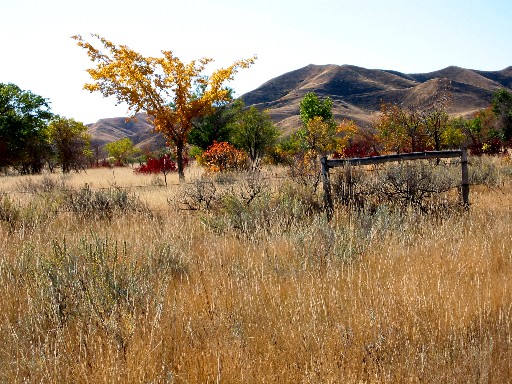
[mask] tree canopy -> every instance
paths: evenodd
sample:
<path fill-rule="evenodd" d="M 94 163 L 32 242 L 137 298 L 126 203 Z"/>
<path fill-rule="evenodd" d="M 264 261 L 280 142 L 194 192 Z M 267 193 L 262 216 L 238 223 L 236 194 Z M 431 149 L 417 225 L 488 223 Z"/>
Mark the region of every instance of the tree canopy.
<path fill-rule="evenodd" d="M 320 117 L 324 121 L 330 121 L 333 119 L 333 115 L 332 110 L 333 104 L 332 100 L 328 97 L 322 100 L 313 92 L 308 92 L 304 97 L 300 103 L 300 114 L 301 120 L 304 126 L 308 126 L 307 125 L 309 121 L 316 117 Z"/>
<path fill-rule="evenodd" d="M 298 130 L 298 135 L 303 147 L 307 150 L 312 151 L 317 154 L 324 156 L 335 151 L 340 144 L 337 125 L 333 118 L 332 108 L 333 104 L 332 100 L 328 97 L 322 100 L 314 92 L 309 92 L 304 97 L 300 103 L 300 115 L 303 125 L 302 129 Z"/>
<path fill-rule="evenodd" d="M 56 116 L 50 123 L 47 130 L 48 139 L 53 149 L 57 164 L 61 166 L 64 173 L 70 172 L 73 169 L 77 170 L 85 167 L 87 155 L 90 151 L 89 147 L 91 138 L 87 131 L 87 126 L 80 122 L 59 116 Z"/>
<path fill-rule="evenodd" d="M 29 91 L 21 90 L 18 86 L 11 83 L 7 84 L 0 83 L 0 168 L 13 166 L 23 173 L 35 173 L 40 172 L 44 165 L 44 156 L 48 152 L 47 143 L 44 136 L 44 130 L 52 116 L 48 100 Z"/>
<path fill-rule="evenodd" d="M 266 150 L 274 145 L 280 133 L 272 121 L 267 112 L 261 111 L 254 106 L 249 107 L 238 115 L 233 124 L 232 141 L 236 146 L 245 150 L 253 163 L 260 159 L 264 156 Z"/>
<path fill-rule="evenodd" d="M 505 89 L 500 89 L 494 93 L 492 103 L 493 111 L 497 118 L 497 122 L 498 128 L 502 133 L 503 139 L 507 141 L 512 139 L 512 94 Z"/>
<path fill-rule="evenodd" d="M 209 114 L 200 117 L 193 122 L 193 127 L 189 133 L 188 139 L 189 143 L 198 147 L 203 150 L 205 150 L 215 142 L 229 142 L 231 138 L 234 120 L 241 114 L 244 107 L 243 101 L 236 100 L 229 103 L 225 103 L 215 106 L 214 110 Z"/>
<path fill-rule="evenodd" d="M 214 60 L 210 58 L 203 58 L 184 63 L 170 51 L 162 51 L 162 57 L 146 57 L 124 45 L 117 45 L 94 33 L 92 37 L 100 41 L 102 50 L 95 47 L 80 36 L 73 36 L 79 46 L 86 50 L 90 60 L 97 66 L 87 70 L 94 82 L 85 84 L 84 88 L 92 92 L 100 92 L 104 97 L 115 96 L 119 103 L 125 102 L 133 114 L 144 110 L 151 118 L 156 129 L 166 137 L 168 144 L 175 146 L 180 179 L 184 179 L 183 158 L 189 132 L 193 126 L 193 119 L 209 113 L 215 103 L 228 101 L 231 97 L 231 92 L 224 84 L 233 79 L 240 68 L 247 68 L 255 62 L 255 57 L 234 62 L 231 66 L 215 70 L 209 75 L 205 74 L 206 66 Z"/>
<path fill-rule="evenodd" d="M 121 165 L 126 163 L 129 157 L 141 151 L 137 148 L 136 148 L 133 142 L 130 138 L 126 137 L 106 144 L 105 147 L 110 157 L 114 158 L 116 164 Z"/>

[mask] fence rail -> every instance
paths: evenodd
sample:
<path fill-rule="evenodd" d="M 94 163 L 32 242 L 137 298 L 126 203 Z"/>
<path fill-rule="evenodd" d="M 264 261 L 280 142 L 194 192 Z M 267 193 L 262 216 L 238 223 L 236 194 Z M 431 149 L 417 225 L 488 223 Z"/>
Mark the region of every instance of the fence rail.
<path fill-rule="evenodd" d="M 332 216 L 333 208 L 329 170 L 331 168 L 346 166 L 358 166 L 380 164 L 390 162 L 430 159 L 448 158 L 461 157 L 461 196 L 464 207 L 469 207 L 469 187 L 468 164 L 467 149 L 463 148 L 459 150 L 429 151 L 369 157 L 342 159 L 327 159 L 327 156 L 320 159 L 322 167 L 322 172 L 324 195 L 324 207 L 327 213 L 329 220 Z"/>

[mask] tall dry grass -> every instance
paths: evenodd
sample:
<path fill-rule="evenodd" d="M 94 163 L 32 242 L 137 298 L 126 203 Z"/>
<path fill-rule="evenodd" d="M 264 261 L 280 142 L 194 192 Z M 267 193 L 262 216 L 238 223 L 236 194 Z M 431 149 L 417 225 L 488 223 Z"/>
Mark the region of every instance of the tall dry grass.
<path fill-rule="evenodd" d="M 285 383 L 508 382 L 512 374 L 512 185 L 505 177 L 501 186 L 472 188 L 470 212 L 453 210 L 427 215 L 411 209 L 382 206 L 376 210 L 357 212 L 339 208 L 329 224 L 308 193 L 289 180 L 277 179 L 247 205 L 244 195 L 230 184 L 218 188 L 216 194 L 223 194 L 208 211 L 175 210 L 183 190 L 176 186 L 160 187 L 147 176 L 133 176 L 125 171 L 122 183 L 147 187 L 130 189 L 131 205 L 146 209 L 120 209 L 110 216 L 80 215 L 66 207 L 66 195 L 56 186 L 46 191 L 33 186 L 32 193 L 14 193 L 28 182 L 23 178 L 0 178 L 0 189 L 10 194 L 2 196 L 0 236 L 0 382 L 91 383 Z M 94 190 L 107 179 L 101 171 L 89 171 L 85 174 L 73 174 L 66 182 L 69 189 L 79 190 L 86 182 Z"/>

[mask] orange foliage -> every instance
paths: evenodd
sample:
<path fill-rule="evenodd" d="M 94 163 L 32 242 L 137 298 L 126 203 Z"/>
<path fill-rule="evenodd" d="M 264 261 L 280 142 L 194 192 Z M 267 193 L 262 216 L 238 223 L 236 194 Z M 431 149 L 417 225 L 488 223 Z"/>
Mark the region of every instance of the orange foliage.
<path fill-rule="evenodd" d="M 236 170 L 240 170 L 246 167 L 248 162 L 248 155 L 242 150 L 238 149 L 226 142 L 215 142 L 202 154 L 203 163 L 208 172 L 222 172 Z"/>

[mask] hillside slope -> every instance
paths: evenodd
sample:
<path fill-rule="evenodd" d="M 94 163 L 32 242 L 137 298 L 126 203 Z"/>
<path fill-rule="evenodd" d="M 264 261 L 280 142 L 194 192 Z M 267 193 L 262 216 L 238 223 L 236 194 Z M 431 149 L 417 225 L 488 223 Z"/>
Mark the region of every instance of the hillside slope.
<path fill-rule="evenodd" d="M 154 132 L 154 127 L 145 113 L 139 113 L 134 118 L 128 119 L 124 117 L 105 118 L 99 120 L 95 123 L 88 126 L 88 132 L 92 137 L 97 142 L 101 145 L 127 137 L 131 139 L 138 147 L 152 149 L 158 149 L 165 146 L 165 140 L 161 134 Z"/>
<path fill-rule="evenodd" d="M 420 107 L 428 104 L 436 94 L 447 88 L 450 95 L 449 114 L 468 115 L 489 105 L 494 91 L 504 87 L 512 91 L 512 66 L 500 71 L 489 72 L 472 70 L 451 66 L 441 70 L 423 74 L 406 74 L 395 71 L 369 69 L 348 65 L 309 65 L 303 68 L 284 74 L 268 81 L 256 89 L 243 95 L 242 98 L 247 105 L 255 105 L 263 109 L 267 109 L 274 120 L 286 134 L 300 127 L 299 112 L 299 103 L 306 93 L 312 91 L 323 97 L 330 97 L 334 103 L 334 114 L 337 119 L 350 118 L 362 125 L 370 125 L 383 102 L 397 103 L 407 107 Z"/>
<path fill-rule="evenodd" d="M 364 126 L 370 126 L 383 102 L 402 104 L 405 107 L 421 107 L 431 102 L 434 96 L 447 88 L 451 98 L 448 113 L 467 116 L 490 105 L 493 92 L 501 88 L 506 88 L 512 92 L 512 66 L 499 71 L 480 71 L 451 66 L 434 72 L 419 74 L 406 74 L 390 70 L 368 69 L 350 65 L 310 65 L 281 75 L 266 82 L 254 90 L 240 96 L 248 106 L 254 105 L 262 109 L 267 109 L 273 119 L 286 135 L 300 128 L 299 105 L 306 92 L 314 92 L 323 97 L 330 97 L 333 101 L 333 111 L 336 119 L 349 118 Z M 138 114 L 136 120 L 125 121 L 124 117 L 102 119 L 90 126 L 89 131 L 93 137 L 103 143 L 129 137 L 140 146 L 146 145 L 158 149 L 166 144 L 162 136 L 153 132 L 153 127 L 144 114 Z"/>

